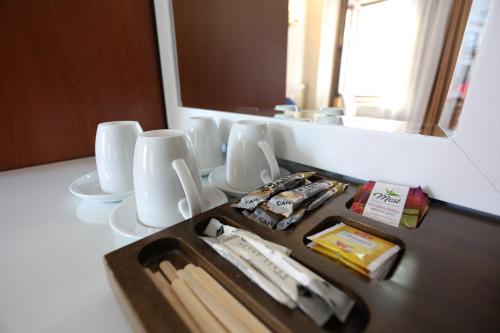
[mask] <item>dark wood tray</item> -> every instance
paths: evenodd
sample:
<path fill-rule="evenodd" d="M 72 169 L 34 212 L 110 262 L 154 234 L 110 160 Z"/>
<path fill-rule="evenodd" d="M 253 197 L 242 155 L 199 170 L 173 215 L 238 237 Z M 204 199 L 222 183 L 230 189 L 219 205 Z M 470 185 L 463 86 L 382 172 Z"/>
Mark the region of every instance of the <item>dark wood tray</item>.
<path fill-rule="evenodd" d="M 287 231 L 271 230 L 248 219 L 227 204 L 216 208 L 108 254 L 104 257 L 111 286 L 136 331 L 159 332 L 179 332 L 187 329 L 144 272 L 146 266 L 156 271 L 159 260 L 169 259 L 178 269 L 189 263 L 201 266 L 272 329 L 279 332 L 354 332 L 367 330 L 371 332 L 474 331 L 494 331 L 500 326 L 500 317 L 497 313 L 500 306 L 500 218 L 467 211 L 433 200 L 429 212 L 418 229 L 395 228 L 350 212 L 346 206 L 355 194 L 357 181 L 317 169 L 321 174 L 337 179 L 350 181 L 353 185 L 344 193 L 310 215 L 298 225 Z M 279 304 L 198 238 L 200 230 L 213 216 L 222 222 L 254 232 L 264 238 L 288 247 L 292 250 L 292 256 L 355 298 L 357 303 L 346 323 L 342 324 L 333 318 L 321 329 L 299 310 L 290 311 Z M 370 281 L 352 270 L 308 249 L 304 243 L 305 236 L 339 222 L 343 222 L 399 244 L 403 249 L 387 279 L 382 281 Z M 281 161 L 290 171 L 304 171 L 312 168 L 289 162 Z"/>

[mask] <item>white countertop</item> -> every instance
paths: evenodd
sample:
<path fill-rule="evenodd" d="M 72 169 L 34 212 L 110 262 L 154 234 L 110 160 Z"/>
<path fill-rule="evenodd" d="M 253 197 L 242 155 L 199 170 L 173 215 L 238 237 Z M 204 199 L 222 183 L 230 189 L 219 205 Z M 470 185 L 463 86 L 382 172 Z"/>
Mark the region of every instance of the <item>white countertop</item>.
<path fill-rule="evenodd" d="M 129 325 L 107 282 L 103 262 L 103 255 L 115 249 L 115 238 L 108 224 L 108 216 L 115 204 L 101 204 L 85 202 L 71 195 L 68 188 L 73 180 L 95 169 L 94 157 L 4 172 L 0 172 L 0 222 L 2 228 L 0 232 L 0 332 L 132 332 Z"/>

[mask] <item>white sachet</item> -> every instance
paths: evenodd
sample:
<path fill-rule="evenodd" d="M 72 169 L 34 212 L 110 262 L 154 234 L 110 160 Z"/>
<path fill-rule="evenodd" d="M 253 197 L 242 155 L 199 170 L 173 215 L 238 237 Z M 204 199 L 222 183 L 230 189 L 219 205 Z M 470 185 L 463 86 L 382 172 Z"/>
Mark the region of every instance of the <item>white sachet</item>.
<path fill-rule="evenodd" d="M 290 307 L 289 302 L 296 304 L 319 325 L 324 325 L 333 314 L 343 323 L 354 305 L 354 301 L 345 293 L 332 285 L 293 259 L 288 256 L 290 249 L 265 240 L 253 233 L 222 224 L 215 219 L 211 219 L 205 230 L 205 234 L 212 237 L 200 237 L 220 254 L 240 269 L 243 273 L 267 292 L 279 302 Z"/>
<path fill-rule="evenodd" d="M 264 243 L 271 248 L 286 255 L 290 254 L 291 250 L 281 245 L 265 240 L 253 233 L 240 229 L 227 225 L 223 224 L 216 219 L 212 218 L 206 227 L 203 233 L 207 236 L 216 238 L 221 239 L 229 237 L 237 236 L 247 240 L 252 239 L 256 241 Z"/>
<path fill-rule="evenodd" d="M 226 246 L 220 241 L 211 237 L 199 237 L 210 246 L 219 254 L 235 266 L 246 276 L 255 283 L 273 298 L 280 303 L 291 309 L 296 308 L 296 304 L 284 293 L 278 287 L 250 265 L 247 261 L 242 258 L 230 248 Z"/>

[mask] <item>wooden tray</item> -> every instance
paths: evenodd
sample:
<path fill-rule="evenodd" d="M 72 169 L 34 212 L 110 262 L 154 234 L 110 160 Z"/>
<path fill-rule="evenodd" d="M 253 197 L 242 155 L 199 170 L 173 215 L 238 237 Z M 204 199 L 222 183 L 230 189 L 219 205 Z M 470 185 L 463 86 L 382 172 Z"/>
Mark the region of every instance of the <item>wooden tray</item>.
<path fill-rule="evenodd" d="M 110 283 L 136 331 L 159 332 L 179 332 L 187 329 L 144 272 L 146 266 L 156 271 L 159 260 L 168 259 L 179 269 L 189 262 L 202 267 L 208 272 L 273 330 L 279 332 L 355 332 L 364 330 L 373 332 L 394 331 L 492 331 L 500 326 L 500 317 L 497 313 L 500 306 L 500 220 L 495 217 L 466 212 L 432 200 L 428 214 L 418 229 L 395 228 L 350 212 L 345 205 L 356 193 L 356 186 L 351 186 L 347 191 L 310 215 L 292 229 L 284 231 L 271 230 L 248 219 L 228 204 L 213 209 L 106 255 L 105 262 Z M 222 222 L 251 231 L 266 239 L 286 246 L 292 250 L 292 256 L 356 299 L 356 305 L 346 323 L 342 324 L 334 318 L 324 327 L 319 327 L 299 310 L 289 310 L 275 301 L 197 237 L 204 226 L 214 216 Z M 387 280 L 371 281 L 352 270 L 308 249 L 304 243 L 305 236 L 342 221 L 396 243 L 403 248 Z M 304 171 L 312 169 L 292 162 L 281 162 L 292 171 Z M 354 180 L 320 170 L 323 175 L 342 180 Z"/>

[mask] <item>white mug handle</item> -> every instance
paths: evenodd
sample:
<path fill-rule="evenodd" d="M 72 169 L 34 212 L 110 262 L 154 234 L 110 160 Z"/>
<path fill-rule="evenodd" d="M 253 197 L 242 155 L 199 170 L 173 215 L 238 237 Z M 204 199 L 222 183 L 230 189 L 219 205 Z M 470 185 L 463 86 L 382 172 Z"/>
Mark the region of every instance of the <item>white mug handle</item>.
<path fill-rule="evenodd" d="M 172 162 L 172 167 L 176 172 L 185 193 L 189 211 L 190 217 L 192 217 L 201 213 L 202 213 L 202 203 L 200 194 L 185 161 L 182 159 L 177 159 Z"/>
<path fill-rule="evenodd" d="M 273 152 L 269 144 L 266 140 L 258 140 L 258 145 L 261 149 L 268 163 L 270 168 L 271 173 L 270 177 L 268 171 L 264 169 L 261 173 L 261 179 L 265 185 L 266 184 L 275 180 L 280 177 L 280 172 L 278 164 Z"/>

